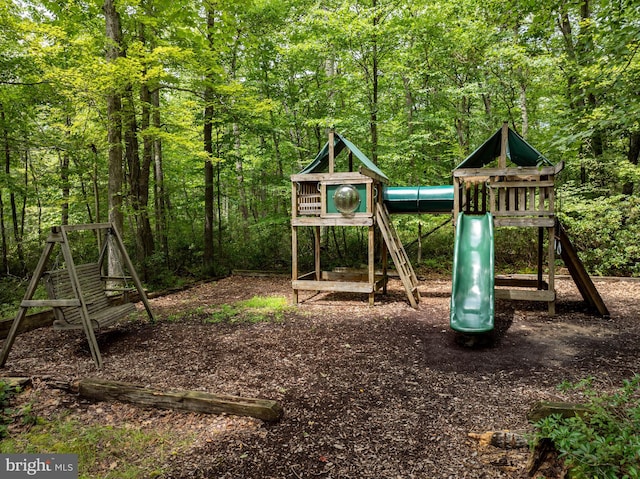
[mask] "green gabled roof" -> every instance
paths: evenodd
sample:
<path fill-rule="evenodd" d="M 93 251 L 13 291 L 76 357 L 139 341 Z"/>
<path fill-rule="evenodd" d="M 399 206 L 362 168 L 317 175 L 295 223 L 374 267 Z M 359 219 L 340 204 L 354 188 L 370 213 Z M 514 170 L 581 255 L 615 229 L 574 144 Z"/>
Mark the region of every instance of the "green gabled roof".
<path fill-rule="evenodd" d="M 388 177 L 363 153 L 351 142 L 336 132 L 334 135 L 334 155 L 337 157 L 344 148 L 348 148 L 359 161 L 368 169 L 372 171 L 384 179 L 388 181 Z M 300 174 L 321 173 L 328 171 L 329 159 L 329 142 L 327 142 L 321 151 L 317 155 L 313 161 L 300 172 Z"/>
<path fill-rule="evenodd" d="M 507 156 L 515 165 L 525 167 L 532 167 L 545 165 L 554 166 L 551 162 L 527 142 L 516 132 L 508 128 L 507 149 Z M 455 168 L 480 168 L 490 163 L 500 156 L 502 137 L 502 127 L 496 133 L 487 140 L 461 163 Z"/>

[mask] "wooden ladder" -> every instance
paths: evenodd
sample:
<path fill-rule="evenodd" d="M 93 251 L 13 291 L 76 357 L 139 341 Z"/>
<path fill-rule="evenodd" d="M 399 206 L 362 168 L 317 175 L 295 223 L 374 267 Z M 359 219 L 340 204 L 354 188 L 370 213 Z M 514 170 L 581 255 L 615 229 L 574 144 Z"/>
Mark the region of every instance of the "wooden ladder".
<path fill-rule="evenodd" d="M 417 308 L 417 304 L 420 300 L 420 294 L 418 288 L 418 281 L 407 254 L 390 219 L 386 205 L 382 204 L 377 205 L 376 212 L 376 219 L 388 249 L 401 279 L 410 303 L 413 308 Z"/>

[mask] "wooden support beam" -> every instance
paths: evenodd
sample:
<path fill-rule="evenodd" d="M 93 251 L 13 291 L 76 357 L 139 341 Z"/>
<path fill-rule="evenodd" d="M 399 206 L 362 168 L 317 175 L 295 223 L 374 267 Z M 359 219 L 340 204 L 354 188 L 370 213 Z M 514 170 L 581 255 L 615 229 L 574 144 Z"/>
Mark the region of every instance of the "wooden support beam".
<path fill-rule="evenodd" d="M 602 317 L 607 318 L 610 316 L 608 309 L 590 277 L 578 255 L 576 250 L 565 231 L 562 225 L 558 221 L 556 230 L 561 246 L 561 256 L 575 283 L 583 298 L 591 308 L 596 309 Z"/>
<path fill-rule="evenodd" d="M 335 138 L 335 132 L 333 128 L 329 130 L 328 139 L 328 143 L 329 151 L 328 149 L 329 156 L 328 154 L 329 166 L 329 174 L 333 174 L 335 169 L 335 143 L 334 145 Z"/>
<path fill-rule="evenodd" d="M 374 293 L 376 289 L 376 284 L 356 281 L 355 282 L 343 281 L 324 281 L 302 280 L 291 281 L 293 288 L 298 290 L 313 291 L 345 292 L 362 293 Z"/>
<path fill-rule="evenodd" d="M 548 291 L 544 290 L 529 291 L 525 290 L 517 290 L 495 289 L 495 299 L 528 301 L 534 301 L 551 302 L 555 301 L 555 291 L 551 290 Z"/>
<path fill-rule="evenodd" d="M 173 409 L 212 414 L 227 414 L 254 417 L 266 421 L 277 421 L 283 416 L 283 410 L 278 401 L 226 395 L 213 394 L 200 391 L 162 391 L 122 382 L 90 378 L 79 381 L 78 394 L 84 398 L 100 401 L 121 401 L 147 407 L 166 409 Z"/>

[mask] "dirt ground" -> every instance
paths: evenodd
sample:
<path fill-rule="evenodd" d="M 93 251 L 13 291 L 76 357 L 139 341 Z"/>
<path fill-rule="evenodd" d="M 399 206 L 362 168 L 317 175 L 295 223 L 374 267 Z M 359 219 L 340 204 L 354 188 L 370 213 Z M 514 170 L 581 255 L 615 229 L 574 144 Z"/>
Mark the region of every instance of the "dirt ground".
<path fill-rule="evenodd" d="M 450 280 L 426 279 L 419 284 L 422 300 L 417 311 L 410 307 L 398 280 L 391 281 L 388 295 L 379 297 L 371 308 L 364 294 L 302 294 L 302 302 L 279 320 L 249 324 L 213 324 L 203 321 L 214 307 L 257 296 L 274 295 L 291 296 L 289 278 L 260 278 L 235 276 L 152 300 L 152 307 L 160 321 L 153 325 L 141 316 L 99 336 L 105 367 L 96 372 L 82 333 L 59 333 L 44 328 L 18 337 L 2 374 L 33 377 L 33 388 L 25 394 L 35 401 L 34 412 L 43 417 L 54 417 L 63 410 L 88 422 L 107 423 L 142 429 L 169 428 L 179 438 L 191 433 L 196 438 L 190 446 L 164 460 L 165 478 L 428 478 L 526 478 L 527 449 L 501 449 L 482 445 L 468 434 L 503 430 L 532 432 L 525 413 L 539 400 L 580 400 L 557 390 L 558 383 L 595 376 L 600 388 L 615 388 L 640 370 L 639 345 L 640 282 L 620 280 L 595 281 L 612 315 L 608 320 L 586 313 L 580 295 L 571 280 L 558 279 L 557 316 L 549 317 L 544 303 L 497 303 L 496 332 L 491 341 L 470 347 L 448 328 Z M 49 386 L 50 380 L 71 381 L 91 376 L 165 389 L 186 389 L 278 400 L 286 412 L 280 421 L 271 425 L 256 419 L 143 409 L 123 403 L 91 403 Z"/>

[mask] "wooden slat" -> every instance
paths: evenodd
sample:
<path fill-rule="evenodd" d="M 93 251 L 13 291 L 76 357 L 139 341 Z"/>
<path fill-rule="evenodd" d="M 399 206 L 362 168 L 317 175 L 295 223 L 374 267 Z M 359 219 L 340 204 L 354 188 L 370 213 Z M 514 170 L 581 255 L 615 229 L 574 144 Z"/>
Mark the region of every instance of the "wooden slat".
<path fill-rule="evenodd" d="M 498 299 L 512 300 L 535 301 L 550 302 L 555 300 L 555 291 L 537 290 L 535 291 L 519 290 L 495 289 L 495 298 Z"/>
<path fill-rule="evenodd" d="M 544 181 L 532 179 L 528 181 L 518 180 L 507 180 L 503 178 L 498 179 L 491 179 L 489 185 L 491 188 L 510 187 L 520 188 L 521 187 L 554 187 L 554 180 L 544 180 Z"/>
<path fill-rule="evenodd" d="M 78 307 L 80 304 L 79 300 L 75 299 L 62 299 L 58 300 L 52 299 L 47 300 L 23 300 L 20 305 L 22 307 L 69 307 L 73 306 Z"/>
<path fill-rule="evenodd" d="M 552 227 L 555 223 L 555 218 L 551 217 L 535 217 L 525 218 L 527 217 L 518 218 L 506 216 L 503 217 L 495 215 L 494 220 L 494 226 L 499 226 L 531 227 Z"/>
<path fill-rule="evenodd" d="M 494 176 L 511 177 L 515 179 L 522 179 L 526 180 L 539 178 L 542 176 L 554 176 L 556 173 L 556 167 L 552 166 L 539 168 L 535 167 L 498 168 L 489 168 L 485 167 L 479 168 L 467 168 L 454 170 L 452 173 L 454 177 L 476 177 L 488 179 L 490 177 Z"/>
<path fill-rule="evenodd" d="M 76 273 L 91 322 L 98 328 L 107 327 L 123 317 L 135 311 L 135 306 L 129 303 L 112 307 L 105 293 L 99 265 L 95 262 L 76 266 Z M 59 270 L 46 273 L 45 285 L 48 293 L 52 300 L 48 300 L 54 308 L 54 313 L 57 319 L 54 323 L 54 329 L 83 329 L 82 314 L 80 308 L 80 302 L 74 298 L 75 293 L 71 281 L 68 270 Z"/>
<path fill-rule="evenodd" d="M 539 289 L 538 288 L 540 285 L 537 279 L 519 278 L 508 277 L 500 276 L 495 277 L 495 286 L 527 287 Z M 548 285 L 545 283 L 542 284 L 544 290 L 548 289 Z"/>
<path fill-rule="evenodd" d="M 508 209 L 499 210 L 494 212 L 494 216 L 521 216 L 519 217 L 526 216 L 552 216 L 554 212 L 547 210 L 522 210 L 524 211 Z"/>
<path fill-rule="evenodd" d="M 64 225 L 57 227 L 66 232 L 75 231 L 97 230 L 108 229 L 112 228 L 114 226 L 110 223 L 95 223 L 91 224 Z"/>
<path fill-rule="evenodd" d="M 370 293 L 375 292 L 375 286 L 369 283 L 355 282 L 325 281 L 301 280 L 294 280 L 292 284 L 293 289 L 319 291 L 343 292 L 366 293 Z"/>
<path fill-rule="evenodd" d="M 371 215 L 355 216 L 348 218 L 336 213 L 336 216 L 326 216 L 321 218 L 315 217 L 300 217 L 292 218 L 291 222 L 291 226 L 369 226 L 373 225 L 373 219 Z"/>

